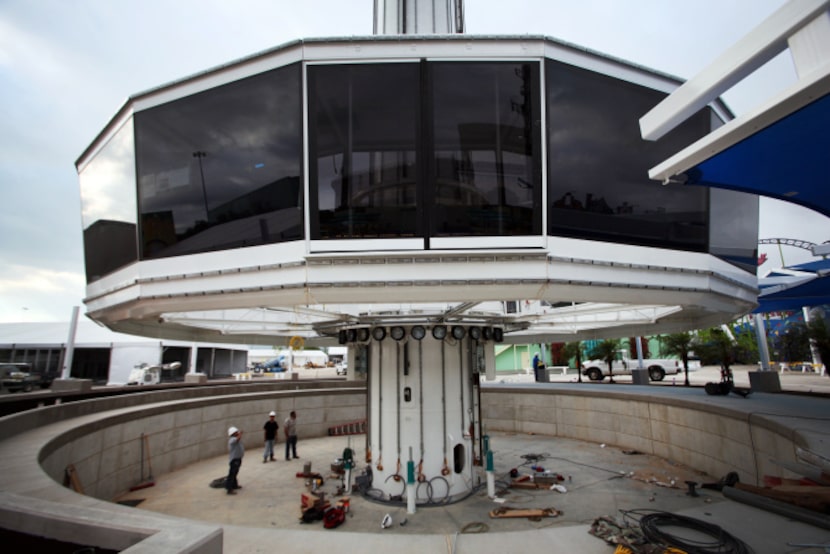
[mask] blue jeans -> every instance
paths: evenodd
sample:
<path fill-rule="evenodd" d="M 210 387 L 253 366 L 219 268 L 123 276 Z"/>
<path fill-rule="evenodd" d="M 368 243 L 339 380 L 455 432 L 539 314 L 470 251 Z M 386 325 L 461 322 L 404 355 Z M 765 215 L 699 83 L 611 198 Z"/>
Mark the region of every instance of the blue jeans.
<path fill-rule="evenodd" d="M 229 472 L 225 482 L 225 487 L 227 491 L 233 490 L 239 487 L 237 479 L 237 476 L 242 462 L 242 458 L 237 458 L 229 461 Z"/>
<path fill-rule="evenodd" d="M 263 459 L 266 460 L 269 458 L 274 459 L 274 449 L 273 451 L 274 443 L 274 439 L 265 440 L 265 447 L 263 455 Z"/>

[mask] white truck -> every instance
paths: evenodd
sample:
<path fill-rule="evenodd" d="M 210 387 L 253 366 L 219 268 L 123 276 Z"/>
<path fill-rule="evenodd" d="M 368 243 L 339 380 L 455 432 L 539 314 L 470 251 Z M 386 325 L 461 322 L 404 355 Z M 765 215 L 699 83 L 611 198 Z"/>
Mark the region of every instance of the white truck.
<path fill-rule="evenodd" d="M 653 381 L 662 381 L 667 374 L 676 374 L 683 371 L 682 361 L 675 359 L 642 359 L 642 368 L 648 371 L 649 378 Z M 600 358 L 582 362 L 582 373 L 592 381 L 600 381 L 609 376 L 608 363 Z M 612 364 L 613 375 L 631 375 L 633 369 L 640 369 L 639 360 L 630 358 L 625 350 L 618 350 Z"/>
<path fill-rule="evenodd" d="M 176 370 L 181 367 L 181 363 L 177 361 L 167 364 L 160 364 L 150 365 L 146 363 L 142 363 L 135 366 L 131 372 L 128 380 L 127 385 L 153 385 L 162 383 L 162 370 Z"/>

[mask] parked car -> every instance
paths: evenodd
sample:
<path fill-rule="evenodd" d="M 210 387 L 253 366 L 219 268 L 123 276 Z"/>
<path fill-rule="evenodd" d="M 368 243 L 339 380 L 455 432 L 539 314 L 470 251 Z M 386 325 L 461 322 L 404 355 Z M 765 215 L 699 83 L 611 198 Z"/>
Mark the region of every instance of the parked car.
<path fill-rule="evenodd" d="M 667 374 L 676 374 L 682 371 L 682 363 L 675 359 L 643 359 L 643 368 L 648 371 L 649 378 L 653 381 L 662 381 Z M 609 376 L 608 371 L 608 364 L 603 360 L 588 360 L 582 363 L 583 374 L 593 381 L 600 381 Z M 627 352 L 620 350 L 612 363 L 613 375 L 631 375 L 632 370 L 639 367 L 639 360 L 629 358 Z"/>
<path fill-rule="evenodd" d="M 348 362 L 344 360 L 335 366 L 337 375 L 346 375 L 348 370 Z"/>
<path fill-rule="evenodd" d="M 4 363 L 0 365 L 0 378 L 2 378 L 2 387 L 11 392 L 19 392 L 17 391 L 29 392 L 36 388 L 40 388 L 42 384 L 42 377 L 38 374 L 32 373 L 31 365 L 26 363 Z"/>

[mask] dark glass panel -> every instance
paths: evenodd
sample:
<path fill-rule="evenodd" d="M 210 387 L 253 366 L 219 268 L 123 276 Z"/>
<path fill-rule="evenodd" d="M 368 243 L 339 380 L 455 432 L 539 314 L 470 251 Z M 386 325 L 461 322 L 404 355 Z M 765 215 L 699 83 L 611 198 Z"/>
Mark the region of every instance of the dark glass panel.
<path fill-rule="evenodd" d="M 665 97 L 664 93 L 547 59 L 546 63 L 548 139 L 549 234 L 700 251 L 706 251 L 708 235 L 708 192 L 705 188 L 662 185 L 648 178 L 649 169 L 707 133 L 711 127 L 708 109 L 702 110 L 659 141 L 653 142 L 641 140 L 639 119 Z"/>
<path fill-rule="evenodd" d="M 711 214 L 710 241 L 709 252 L 753 274 L 757 272 L 758 258 L 759 196 L 724 189 L 712 188 L 710 192 L 711 198 Z"/>
<path fill-rule="evenodd" d="M 710 215 L 709 252 L 753 274 L 757 272 L 758 262 L 759 196 L 722 189 L 711 188 L 710 193 Z M 725 123 L 712 111 L 711 122 L 713 131 Z"/>
<path fill-rule="evenodd" d="M 302 144 L 300 66 L 296 64 L 242 80 L 135 114 L 142 258 L 154 258 L 294 240 L 303 238 L 301 179 Z"/>
<path fill-rule="evenodd" d="M 133 122 L 129 119 L 79 173 L 86 278 L 89 283 L 138 260 L 136 227 L 135 160 Z"/>
<path fill-rule="evenodd" d="M 417 161 L 419 82 L 419 65 L 414 63 L 404 64 L 385 64 L 308 66 L 310 196 L 312 220 L 311 237 L 316 239 L 412 237 L 418 234 L 417 209 Z"/>
<path fill-rule="evenodd" d="M 436 236 L 500 236 L 541 234 L 541 160 L 539 128 L 539 71 L 537 63 L 471 63 L 442 62 L 430 64 L 431 73 L 434 144 L 434 158 L 432 192 L 431 235 Z"/>

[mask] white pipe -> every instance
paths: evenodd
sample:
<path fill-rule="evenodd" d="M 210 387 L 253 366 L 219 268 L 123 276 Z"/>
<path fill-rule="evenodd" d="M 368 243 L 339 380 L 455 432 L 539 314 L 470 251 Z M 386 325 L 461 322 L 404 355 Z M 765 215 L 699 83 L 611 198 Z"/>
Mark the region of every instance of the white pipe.
<path fill-rule="evenodd" d="M 79 310 L 79 306 L 74 306 L 72 310 L 72 314 L 70 322 L 69 335 L 68 337 L 61 378 L 66 379 L 70 379 L 71 370 L 73 359 L 77 325 Z"/>
<path fill-rule="evenodd" d="M 810 338 L 809 343 L 810 348 L 813 367 L 817 369 L 821 367 L 822 361 L 815 339 Z M 805 305 L 802 309 L 805 324 L 809 325 L 811 320 L 810 313 L 810 307 Z"/>
<path fill-rule="evenodd" d="M 412 514 L 416 513 L 416 485 L 413 483 L 407 483 L 406 489 L 407 491 L 407 513 Z"/>

